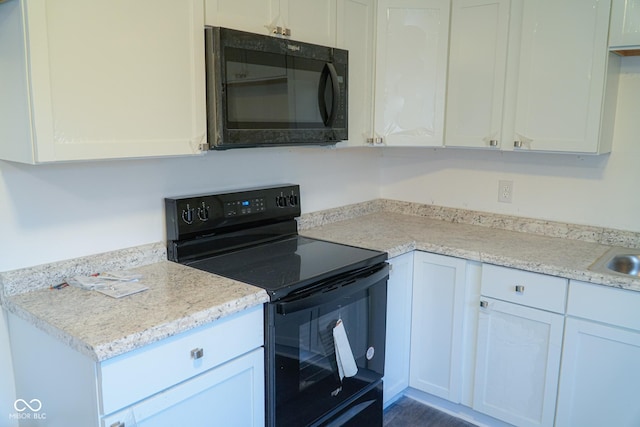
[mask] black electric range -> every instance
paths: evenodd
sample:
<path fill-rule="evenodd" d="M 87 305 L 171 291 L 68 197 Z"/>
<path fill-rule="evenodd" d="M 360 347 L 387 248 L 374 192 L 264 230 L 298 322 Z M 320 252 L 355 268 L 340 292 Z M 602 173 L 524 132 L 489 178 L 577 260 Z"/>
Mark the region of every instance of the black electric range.
<path fill-rule="evenodd" d="M 199 269 L 248 283 L 265 289 L 273 302 L 310 285 L 347 272 L 364 268 L 383 262 L 387 259 L 387 253 L 297 235 L 296 217 L 300 216 L 299 188 L 296 184 L 276 187 L 258 188 L 227 193 L 209 194 L 165 199 L 166 210 L 169 259 Z"/>
<path fill-rule="evenodd" d="M 382 378 L 384 371 L 384 349 L 386 317 L 386 285 L 388 277 L 387 253 L 297 235 L 297 219 L 300 215 L 300 186 L 288 184 L 229 192 L 197 195 L 165 199 L 168 258 L 173 261 L 264 288 L 270 296 L 270 303 L 265 305 L 266 426 L 315 426 L 348 419 L 348 425 L 382 425 Z M 350 343 L 347 353 L 357 367 L 355 375 L 345 375 L 337 365 L 341 363 L 330 332 L 337 326 L 344 327 Z"/>

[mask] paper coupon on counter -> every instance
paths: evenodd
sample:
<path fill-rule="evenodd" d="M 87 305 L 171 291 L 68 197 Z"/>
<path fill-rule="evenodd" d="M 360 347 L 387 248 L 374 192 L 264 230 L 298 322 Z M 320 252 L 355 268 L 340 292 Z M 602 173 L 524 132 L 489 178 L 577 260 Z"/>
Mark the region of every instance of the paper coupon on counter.
<path fill-rule="evenodd" d="M 75 276 L 66 280 L 69 285 L 87 290 L 94 290 L 114 298 L 120 298 L 129 295 L 147 290 L 147 286 L 138 281 L 143 277 L 139 274 L 133 274 L 126 271 L 119 271 L 117 272 L 106 272 L 95 275 L 87 276 Z"/>

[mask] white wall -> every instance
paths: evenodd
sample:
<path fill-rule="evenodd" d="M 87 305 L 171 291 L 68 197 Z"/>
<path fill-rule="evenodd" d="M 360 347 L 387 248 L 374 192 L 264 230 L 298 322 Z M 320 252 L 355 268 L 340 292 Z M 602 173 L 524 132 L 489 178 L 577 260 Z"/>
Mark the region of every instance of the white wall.
<path fill-rule="evenodd" d="M 599 156 L 463 150 L 455 149 L 385 149 L 381 174 L 381 196 L 387 198 L 512 215 L 615 228 L 640 232 L 640 200 L 638 188 L 640 181 L 640 57 L 624 58 L 619 86 L 618 103 L 612 154 Z M 497 202 L 498 180 L 513 180 L 513 200 L 511 204 Z"/>
<path fill-rule="evenodd" d="M 222 152 L 212 152 L 200 157 L 112 161 L 31 166 L 0 161 L 0 237 L 0 271 L 4 271 L 165 240 L 163 197 L 290 182 L 301 185 L 302 211 L 309 212 L 379 198 L 378 175 L 379 152 L 368 148 L 338 149 L 308 147 L 231 150 Z"/>
<path fill-rule="evenodd" d="M 310 148 L 286 148 L 252 149 L 209 153 L 202 157 L 130 160 L 31 166 L 0 161 L 0 272 L 164 240 L 165 236 L 163 197 L 289 182 L 301 185 L 301 199 L 303 213 L 379 198 L 379 152 L 368 148 L 340 149 Z M 5 320 L 0 310 L 0 426 L 5 426 L 15 400 L 11 362 Z"/>

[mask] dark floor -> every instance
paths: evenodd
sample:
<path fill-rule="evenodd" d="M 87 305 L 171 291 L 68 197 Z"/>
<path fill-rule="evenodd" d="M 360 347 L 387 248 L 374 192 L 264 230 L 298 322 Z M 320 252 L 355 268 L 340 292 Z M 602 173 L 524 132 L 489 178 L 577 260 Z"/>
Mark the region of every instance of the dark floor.
<path fill-rule="evenodd" d="M 473 424 L 459 419 L 437 410 L 407 397 L 402 397 L 385 410 L 383 425 L 385 427 L 475 427 Z"/>

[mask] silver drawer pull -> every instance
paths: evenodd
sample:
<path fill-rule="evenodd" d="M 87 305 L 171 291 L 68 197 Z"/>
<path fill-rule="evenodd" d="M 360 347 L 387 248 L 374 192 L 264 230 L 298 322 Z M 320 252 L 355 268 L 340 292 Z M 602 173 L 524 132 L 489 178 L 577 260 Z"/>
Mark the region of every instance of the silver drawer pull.
<path fill-rule="evenodd" d="M 489 146 L 493 147 L 497 147 L 498 143 L 498 141 L 496 140 L 490 140 L 489 142 Z"/>
<path fill-rule="evenodd" d="M 125 423 L 123 422 L 116 422 L 110 425 L 112 426 L 109 427 L 125 427 Z"/>
<path fill-rule="evenodd" d="M 489 301 L 480 301 L 480 307 L 483 308 L 488 308 L 489 303 L 487 302 Z"/>
<path fill-rule="evenodd" d="M 525 287 L 522 285 L 517 285 L 516 284 L 515 289 L 516 292 L 521 294 L 524 293 Z"/>
<path fill-rule="evenodd" d="M 198 348 L 191 350 L 190 354 L 192 359 L 196 360 L 202 358 L 204 354 L 204 352 L 202 348 Z"/>

